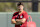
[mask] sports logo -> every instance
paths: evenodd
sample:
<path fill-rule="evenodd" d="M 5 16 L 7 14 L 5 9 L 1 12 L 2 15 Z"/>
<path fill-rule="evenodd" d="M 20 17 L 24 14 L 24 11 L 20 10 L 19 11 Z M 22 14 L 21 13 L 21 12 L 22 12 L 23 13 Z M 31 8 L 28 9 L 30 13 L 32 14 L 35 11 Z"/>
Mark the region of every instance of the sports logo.
<path fill-rule="evenodd" d="M 23 16 L 20 16 L 20 18 L 23 18 Z"/>

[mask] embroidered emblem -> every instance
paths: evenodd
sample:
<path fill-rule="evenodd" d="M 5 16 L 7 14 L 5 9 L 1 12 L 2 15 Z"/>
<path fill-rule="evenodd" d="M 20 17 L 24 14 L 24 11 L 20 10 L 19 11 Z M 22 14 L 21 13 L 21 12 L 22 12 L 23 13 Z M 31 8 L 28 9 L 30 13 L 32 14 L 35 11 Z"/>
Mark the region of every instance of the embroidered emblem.
<path fill-rule="evenodd" d="M 20 16 L 21 19 L 23 16 Z"/>

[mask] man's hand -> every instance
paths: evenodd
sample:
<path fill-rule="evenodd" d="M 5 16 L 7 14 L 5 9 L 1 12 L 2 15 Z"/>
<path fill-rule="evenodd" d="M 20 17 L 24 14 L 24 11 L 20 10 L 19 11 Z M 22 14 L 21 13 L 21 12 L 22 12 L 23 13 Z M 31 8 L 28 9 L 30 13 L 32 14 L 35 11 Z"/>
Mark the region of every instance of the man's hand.
<path fill-rule="evenodd" d="M 18 22 L 14 23 L 17 25 L 20 25 L 20 23 Z"/>
<path fill-rule="evenodd" d="M 12 24 L 15 24 L 16 23 L 15 19 L 10 20 L 12 21 Z"/>
<path fill-rule="evenodd" d="M 16 19 L 16 25 L 20 25 L 21 23 L 20 24 L 20 19 Z"/>
<path fill-rule="evenodd" d="M 16 23 L 17 22 L 21 24 L 25 23 L 26 19 L 24 18 L 22 19 L 16 19 Z"/>
<path fill-rule="evenodd" d="M 16 19 L 17 22 L 21 20 L 20 19 Z"/>

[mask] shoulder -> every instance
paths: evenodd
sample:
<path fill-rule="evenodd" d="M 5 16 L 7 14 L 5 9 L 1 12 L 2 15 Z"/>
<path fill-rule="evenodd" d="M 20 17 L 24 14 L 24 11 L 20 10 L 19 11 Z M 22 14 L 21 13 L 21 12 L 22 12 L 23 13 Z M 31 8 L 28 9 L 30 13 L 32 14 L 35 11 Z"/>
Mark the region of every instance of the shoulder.
<path fill-rule="evenodd" d="M 28 14 L 25 10 L 23 13 L 24 14 Z"/>
<path fill-rule="evenodd" d="M 16 12 L 12 15 L 14 16 L 18 14 L 18 12 Z"/>

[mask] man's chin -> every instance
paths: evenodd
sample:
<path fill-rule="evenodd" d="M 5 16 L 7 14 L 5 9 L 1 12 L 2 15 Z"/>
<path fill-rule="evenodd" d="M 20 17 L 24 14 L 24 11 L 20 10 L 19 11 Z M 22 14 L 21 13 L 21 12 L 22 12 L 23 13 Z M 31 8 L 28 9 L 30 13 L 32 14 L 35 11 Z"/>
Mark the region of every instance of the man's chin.
<path fill-rule="evenodd" d="M 21 10 L 18 11 L 21 12 Z"/>
<path fill-rule="evenodd" d="M 19 12 L 21 12 L 20 10 Z"/>

